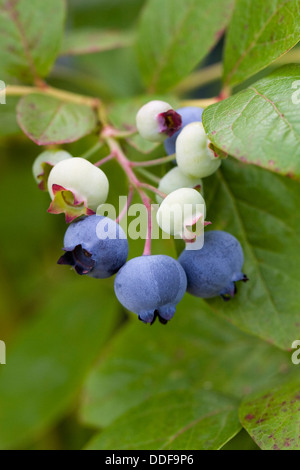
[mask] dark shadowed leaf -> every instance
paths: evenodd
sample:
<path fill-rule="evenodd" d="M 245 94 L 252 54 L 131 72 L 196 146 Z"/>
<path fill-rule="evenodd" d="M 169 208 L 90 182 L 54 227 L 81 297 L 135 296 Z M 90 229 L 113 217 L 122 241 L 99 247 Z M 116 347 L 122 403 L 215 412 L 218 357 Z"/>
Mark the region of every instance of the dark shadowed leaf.
<path fill-rule="evenodd" d="M 242 161 L 260 166 L 276 172 L 294 177 L 300 178 L 300 122 L 299 118 L 300 100 L 299 92 L 300 82 L 300 65 L 290 65 L 281 68 L 265 78 L 259 81 L 249 88 L 224 101 L 211 106 L 204 111 L 203 121 L 207 134 L 215 146 Z"/>
<path fill-rule="evenodd" d="M 224 451 L 241 450 L 261 450 L 251 438 L 247 432 L 243 429 L 241 432 L 225 445 L 221 450 Z"/>
<path fill-rule="evenodd" d="M 26 135 L 32 140 L 39 145 L 43 145 L 67 143 L 73 142 L 89 134 L 95 130 L 97 126 L 97 119 L 96 114 L 91 108 L 84 105 L 64 102 L 52 97 L 39 94 L 32 94 L 21 99 L 18 106 L 17 111 L 18 123 Z"/>
<path fill-rule="evenodd" d="M 69 17 L 73 24 L 76 28 L 89 26 L 97 28 L 127 29 L 135 23 L 140 12 L 146 0 L 125 0 L 68 0 Z"/>

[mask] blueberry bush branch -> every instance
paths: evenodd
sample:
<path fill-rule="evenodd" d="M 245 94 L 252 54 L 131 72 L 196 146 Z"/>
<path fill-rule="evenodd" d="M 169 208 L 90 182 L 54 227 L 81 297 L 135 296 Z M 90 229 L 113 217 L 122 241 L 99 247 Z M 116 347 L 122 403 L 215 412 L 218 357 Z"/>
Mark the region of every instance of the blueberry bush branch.
<path fill-rule="evenodd" d="M 131 166 L 135 168 L 144 167 L 158 166 L 174 161 L 175 157 L 175 155 L 171 155 L 166 157 L 156 159 L 154 160 L 150 160 L 142 162 L 131 162 Z"/>
<path fill-rule="evenodd" d="M 52 436 L 59 447 L 74 445 L 71 438 L 60 440 L 66 429 L 83 448 L 102 449 L 158 447 L 162 450 L 235 448 L 290 449 L 299 449 L 299 327 L 300 283 L 299 233 L 300 173 L 299 121 L 300 87 L 299 47 L 293 48 L 300 39 L 299 1 L 245 0 L 141 0 L 96 2 L 53 0 L 0 0 L 0 128 L 2 164 L 0 192 L 4 230 L 0 234 L 0 258 L 1 334 L 8 334 L 23 321 L 30 304 L 31 322 L 8 350 L 12 367 L 0 368 L 0 448 L 35 447 L 36 434 Z M 87 397 L 77 401 L 76 417 L 60 422 L 73 409 L 75 396 Z M 29 180 L 27 155 L 32 161 L 36 192 Z M 64 236 L 58 236 L 59 218 L 67 222 Z M 37 198 L 37 187 L 48 195 L 49 203 Z M 89 445 L 89 429 L 96 431 Z M 20 129 L 29 139 L 19 139 Z"/>
<path fill-rule="evenodd" d="M 100 99 L 77 94 L 62 90 L 51 87 L 44 83 L 43 86 L 38 87 L 26 86 L 14 86 L 8 85 L 5 90 L 1 90 L 1 94 L 5 92 L 7 96 L 17 97 L 21 96 L 25 96 L 33 94 L 38 94 L 47 95 L 56 98 L 65 102 L 69 102 L 77 104 L 82 104 L 97 110 L 101 107 L 101 103 Z"/>
<path fill-rule="evenodd" d="M 4 90 L 0 90 L 0 96 L 5 96 L 17 97 L 26 96 L 34 94 L 48 95 L 66 102 L 85 105 L 99 111 L 103 105 L 99 98 L 86 96 L 55 88 L 43 83 L 43 86 L 36 87 L 30 86 L 17 86 L 8 85 Z M 187 103 L 204 108 L 216 102 L 216 99 L 212 98 L 211 99 L 187 100 L 182 100 L 182 105 L 186 105 Z M 126 138 L 135 134 L 135 130 L 126 132 L 115 130 L 114 138 Z"/>
<path fill-rule="evenodd" d="M 125 155 L 119 143 L 115 141 L 112 137 L 106 137 L 106 130 L 104 129 L 102 136 L 106 141 L 110 149 L 112 155 L 118 162 L 121 166 L 127 176 L 130 187 L 131 188 L 137 191 L 140 196 L 143 203 L 146 208 L 148 216 L 148 221 L 146 241 L 144 255 L 151 255 L 151 244 L 152 222 L 152 217 L 151 200 L 145 193 L 142 189 L 144 185 L 139 180 L 132 169 L 132 165 Z M 148 189 L 153 187 L 146 185 Z M 108 133 L 110 136 L 110 128 Z"/>
<path fill-rule="evenodd" d="M 161 178 L 160 178 L 144 168 L 139 166 L 135 167 L 136 168 L 134 169 L 146 179 L 157 185 L 159 185 L 161 180 Z"/>
<path fill-rule="evenodd" d="M 119 222 L 122 221 L 123 217 L 126 216 L 132 202 L 134 194 L 134 187 L 131 185 L 130 185 L 128 194 L 127 201 L 124 207 L 120 213 L 116 220 L 117 223 L 121 223 Z"/>
<path fill-rule="evenodd" d="M 143 189 L 147 189 L 152 192 L 153 192 L 163 199 L 166 197 L 166 194 L 161 191 L 155 187 L 146 183 L 140 183 L 140 187 L 145 188 Z"/>
<path fill-rule="evenodd" d="M 106 163 L 107 163 L 112 160 L 115 159 L 115 155 L 113 154 L 108 155 L 107 157 L 103 158 L 94 164 L 98 168 Z"/>

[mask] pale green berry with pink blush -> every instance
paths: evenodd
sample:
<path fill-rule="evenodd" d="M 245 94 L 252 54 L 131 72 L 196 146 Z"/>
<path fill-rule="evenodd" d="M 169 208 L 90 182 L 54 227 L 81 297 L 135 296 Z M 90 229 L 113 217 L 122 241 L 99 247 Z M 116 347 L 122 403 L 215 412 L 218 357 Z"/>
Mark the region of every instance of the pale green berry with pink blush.
<path fill-rule="evenodd" d="M 186 175 L 181 171 L 179 167 L 175 167 L 165 174 L 165 175 L 161 180 L 158 187 L 159 191 L 167 195 L 178 189 L 183 188 L 197 188 L 203 196 L 203 182 L 201 178 L 194 178 Z M 155 198 L 160 205 L 163 200 L 158 194 Z"/>
<path fill-rule="evenodd" d="M 42 191 L 47 191 L 47 184 L 49 175 L 53 167 L 59 162 L 73 158 L 71 154 L 63 150 L 48 150 L 41 153 L 34 161 L 32 169 L 34 178 L 37 183 L 39 187 Z"/>
<path fill-rule="evenodd" d="M 78 217 L 82 215 L 91 215 L 95 213 L 100 205 L 106 202 L 109 190 L 109 183 L 107 177 L 103 171 L 83 158 L 73 158 L 68 160 L 62 161 L 53 168 L 49 176 L 48 183 L 48 187 L 49 193 L 52 199 L 52 203 L 49 209 L 49 213 L 65 213 L 67 223 L 71 222 Z"/>
<path fill-rule="evenodd" d="M 206 206 L 204 198 L 197 190 L 190 188 L 181 188 L 168 195 L 163 201 L 157 213 L 157 222 L 160 228 L 167 234 L 189 241 L 195 240 L 197 236 L 203 235 L 206 213 Z"/>
<path fill-rule="evenodd" d="M 210 142 L 205 132 L 202 122 L 195 122 L 186 126 L 182 131 L 176 141 L 176 158 L 177 164 L 181 171 L 188 176 L 202 178 L 210 176 L 217 171 L 221 164 L 222 159 L 215 154 L 209 147 Z"/>
<path fill-rule="evenodd" d="M 157 100 L 153 100 L 144 105 L 138 112 L 136 118 L 136 124 L 139 134 L 145 139 L 152 142 L 162 143 L 167 138 L 172 136 L 181 129 L 182 123 L 182 117 L 173 109 L 171 105 L 166 102 Z"/>

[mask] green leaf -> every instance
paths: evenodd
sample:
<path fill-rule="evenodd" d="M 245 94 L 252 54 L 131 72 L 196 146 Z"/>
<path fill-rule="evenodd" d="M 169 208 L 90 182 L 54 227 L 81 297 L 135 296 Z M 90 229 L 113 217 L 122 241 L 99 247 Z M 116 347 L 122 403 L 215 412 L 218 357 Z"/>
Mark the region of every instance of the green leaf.
<path fill-rule="evenodd" d="M 47 2 L 40 0 L 0 0 L 0 49 L 1 79 L 7 81 L 18 79 L 32 82 L 48 75 L 58 55 L 64 27 L 65 15 L 65 0 L 51 0 L 51 2 Z"/>
<path fill-rule="evenodd" d="M 183 389 L 196 390 L 214 390 L 224 394 L 240 398 L 246 394 L 270 383 L 279 374 L 281 381 L 282 372 L 289 370 L 290 362 L 282 352 L 241 332 L 213 314 L 205 302 L 187 295 L 178 307 L 174 319 L 164 329 L 158 323 L 148 328 L 138 322 L 135 315 L 133 323 L 126 328 L 113 340 L 104 362 L 98 365 L 88 379 L 85 392 L 85 399 L 81 412 L 82 420 L 88 425 L 96 427 L 105 427 L 131 409 L 157 394 Z"/>
<path fill-rule="evenodd" d="M 97 28 L 101 27 L 105 28 L 120 29 L 118 28 L 127 29 L 135 22 L 146 0 L 126 0 L 126 5 L 123 0 L 68 0 L 69 17 L 71 24 L 77 28 L 80 27 L 86 27 L 86 25 Z"/>
<path fill-rule="evenodd" d="M 225 52 L 224 75 L 224 80 L 227 84 L 232 85 L 238 84 L 267 66 L 283 55 L 296 45 L 300 39 L 300 25 L 299 18 L 300 0 L 237 0 L 235 10 L 228 31 Z"/>
<path fill-rule="evenodd" d="M 204 111 L 203 118 L 204 126 L 209 137 L 215 146 L 244 162 L 257 165 L 272 171 L 298 178 L 300 177 L 300 144 L 299 95 L 300 65 L 289 65 L 281 68 L 265 78 L 259 81 L 249 88 L 221 102 L 209 107 Z"/>
<path fill-rule="evenodd" d="M 73 61 L 74 68 L 72 72 L 73 76 L 79 70 L 83 71 L 83 76 L 78 83 L 79 89 L 83 89 L 85 93 L 91 94 L 89 90 L 89 85 L 90 77 L 93 77 L 92 81 L 97 85 L 93 87 L 95 91 L 92 95 L 106 98 L 106 101 L 113 102 L 119 98 L 126 98 L 133 97 L 144 92 L 137 61 L 136 52 L 133 47 L 125 48 L 112 50 L 93 55 L 90 54 L 73 57 Z M 87 83 L 85 77 L 88 76 Z M 76 74 L 77 81 L 79 80 Z"/>
<path fill-rule="evenodd" d="M 0 417 L 2 424 L 0 432 L 0 449 L 13 448 L 25 444 L 68 412 L 76 399 L 85 377 L 101 350 L 105 342 L 115 327 L 117 318 L 118 307 L 107 287 L 99 290 L 99 286 L 90 287 L 91 279 L 77 279 L 71 272 L 69 281 L 65 280 L 61 285 L 57 284 L 50 298 L 46 298 L 37 318 L 16 338 L 13 346 L 7 348 L 7 364 L 0 369 Z"/>
<path fill-rule="evenodd" d="M 268 389 L 261 393 L 251 396 L 241 405 L 240 412 L 240 419 L 243 425 L 262 450 L 299 450 L 299 438 L 300 416 L 299 412 L 300 398 L 300 384 L 299 373 L 293 379 L 284 385 L 272 390 Z"/>
<path fill-rule="evenodd" d="M 236 401 L 219 394 L 205 391 L 193 392 L 186 390 L 158 395 L 147 401 L 124 416 L 92 441 L 87 450 L 130 450 L 218 450 L 227 442 L 240 431 L 241 427 L 238 418 Z"/>
<path fill-rule="evenodd" d="M 299 244 L 300 216 L 298 208 L 300 203 L 300 187 L 299 183 L 256 167 L 245 165 L 230 158 L 223 162 L 221 171 L 207 181 L 204 188 L 206 197 L 208 219 L 213 222 L 212 229 L 228 231 L 237 237 L 244 249 L 245 263 L 243 270 L 249 277 L 250 282 L 238 285 L 239 294 L 234 299 L 227 303 L 217 298 L 207 302 L 214 312 L 223 315 L 240 328 L 284 349 L 290 349 L 295 337 L 300 336 L 299 308 L 300 302 L 300 278 L 299 273 L 300 255 Z"/>
<path fill-rule="evenodd" d="M 127 47 L 133 45 L 133 35 L 128 32 L 101 30 L 88 30 L 70 31 L 64 38 L 60 55 L 80 55 L 91 54 L 116 49 Z"/>
<path fill-rule="evenodd" d="M 139 27 L 139 35 L 137 41 L 140 67 L 145 83 L 152 92 L 164 92 L 186 77 L 204 58 L 218 41 L 230 18 L 234 2 L 230 0 L 184 0 L 150 0 L 141 19 Z"/>
<path fill-rule="evenodd" d="M 39 94 L 32 94 L 21 99 L 17 108 L 17 117 L 19 125 L 27 136 L 32 140 L 39 145 L 44 145 L 68 143 L 76 141 L 85 136 L 93 132 L 97 126 L 97 118 L 95 113 L 91 108 L 84 105 L 65 102 L 52 97 Z"/>

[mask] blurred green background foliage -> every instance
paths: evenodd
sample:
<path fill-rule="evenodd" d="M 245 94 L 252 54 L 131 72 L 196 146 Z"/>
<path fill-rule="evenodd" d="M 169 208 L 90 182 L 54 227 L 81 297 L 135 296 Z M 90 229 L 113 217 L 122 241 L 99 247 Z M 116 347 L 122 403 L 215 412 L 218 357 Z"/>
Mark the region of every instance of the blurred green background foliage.
<path fill-rule="evenodd" d="M 219 173 L 205 181 L 205 195 L 214 229 L 228 230 L 240 239 L 245 249 L 246 264 L 251 282 L 232 303 L 225 305 L 220 299 L 207 302 L 187 296 L 179 306 L 173 321 L 165 327 L 156 324 L 150 328 L 138 322 L 136 316 L 125 311 L 115 299 L 112 280 L 97 281 L 86 277 L 80 278 L 72 271 L 56 266 L 61 253 L 65 228 L 64 216 L 48 215 L 49 196 L 39 191 L 32 177 L 32 163 L 41 150 L 21 132 L 16 120 L 17 97 L 7 97 L 7 104 L 0 107 L 0 197 L 1 203 L 0 258 L 0 337 L 7 344 L 7 365 L 0 365 L 0 449 L 122 449 L 194 449 L 255 450 L 277 446 L 275 437 L 268 445 L 262 427 L 248 420 L 247 403 L 249 395 L 262 396 L 284 386 L 293 391 L 299 384 L 299 370 L 291 363 L 289 346 L 300 334 L 296 311 L 299 306 L 299 183 L 256 166 L 249 166 L 230 158 Z M 88 30 L 99 33 L 104 49 L 97 53 L 65 54 L 58 58 L 47 80 L 54 87 L 101 98 L 109 109 L 112 122 L 121 127 L 128 118 L 132 125 L 139 105 L 158 94 L 177 106 L 184 99 L 202 99 L 218 95 L 222 88 L 220 65 L 224 49 L 223 24 L 220 33 L 204 51 L 199 51 L 198 62 L 192 55 L 190 70 L 174 84 L 166 87 L 167 74 L 163 75 L 157 89 L 149 91 L 149 66 L 157 67 L 155 55 L 160 46 L 145 28 L 145 13 L 151 19 L 158 11 L 147 13 L 150 4 L 157 1 L 135 0 L 68 0 L 67 5 L 66 30 L 68 35 Z M 118 196 L 127 194 L 127 184 L 122 171 L 114 161 L 104 167 L 110 181 L 109 202 L 118 205 Z M 80 156 L 98 141 L 95 134 L 63 147 L 75 156 Z M 126 155 L 135 160 L 162 156 L 163 147 L 146 146 L 147 156 L 126 143 Z M 154 241 L 153 251 L 176 257 L 176 247 L 172 241 Z M 234 89 L 239 92 L 274 69 L 269 57 L 268 67 Z M 143 241 L 130 241 L 130 257 L 142 255 Z M 292 437 L 299 421 L 299 412 L 292 429 L 284 429 L 278 438 L 281 444 L 288 436 Z M 274 415 L 265 417 L 275 429 L 282 421 L 282 412 L 278 408 Z M 232 11 L 232 2 L 218 0 L 217 4 L 228 12 L 228 24 Z M 194 69 L 200 85 L 189 87 L 188 76 Z M 150 45 L 143 58 L 150 64 L 141 65 L 142 49 L 148 40 Z M 211 78 L 201 81 L 201 73 L 213 66 Z M 258 405 L 253 420 L 259 422 L 264 404 L 263 398 L 260 409 Z M 189 431 L 176 439 L 176 432 L 194 422 Z M 104 148 L 94 158 L 94 162 L 108 154 Z M 157 176 L 164 174 L 169 165 L 155 170 Z M 280 246 L 286 236 L 287 246 Z M 290 62 L 296 57 L 294 48 Z M 297 449 L 298 441 L 290 444 Z M 160 0 L 163 8 L 167 2 Z"/>

